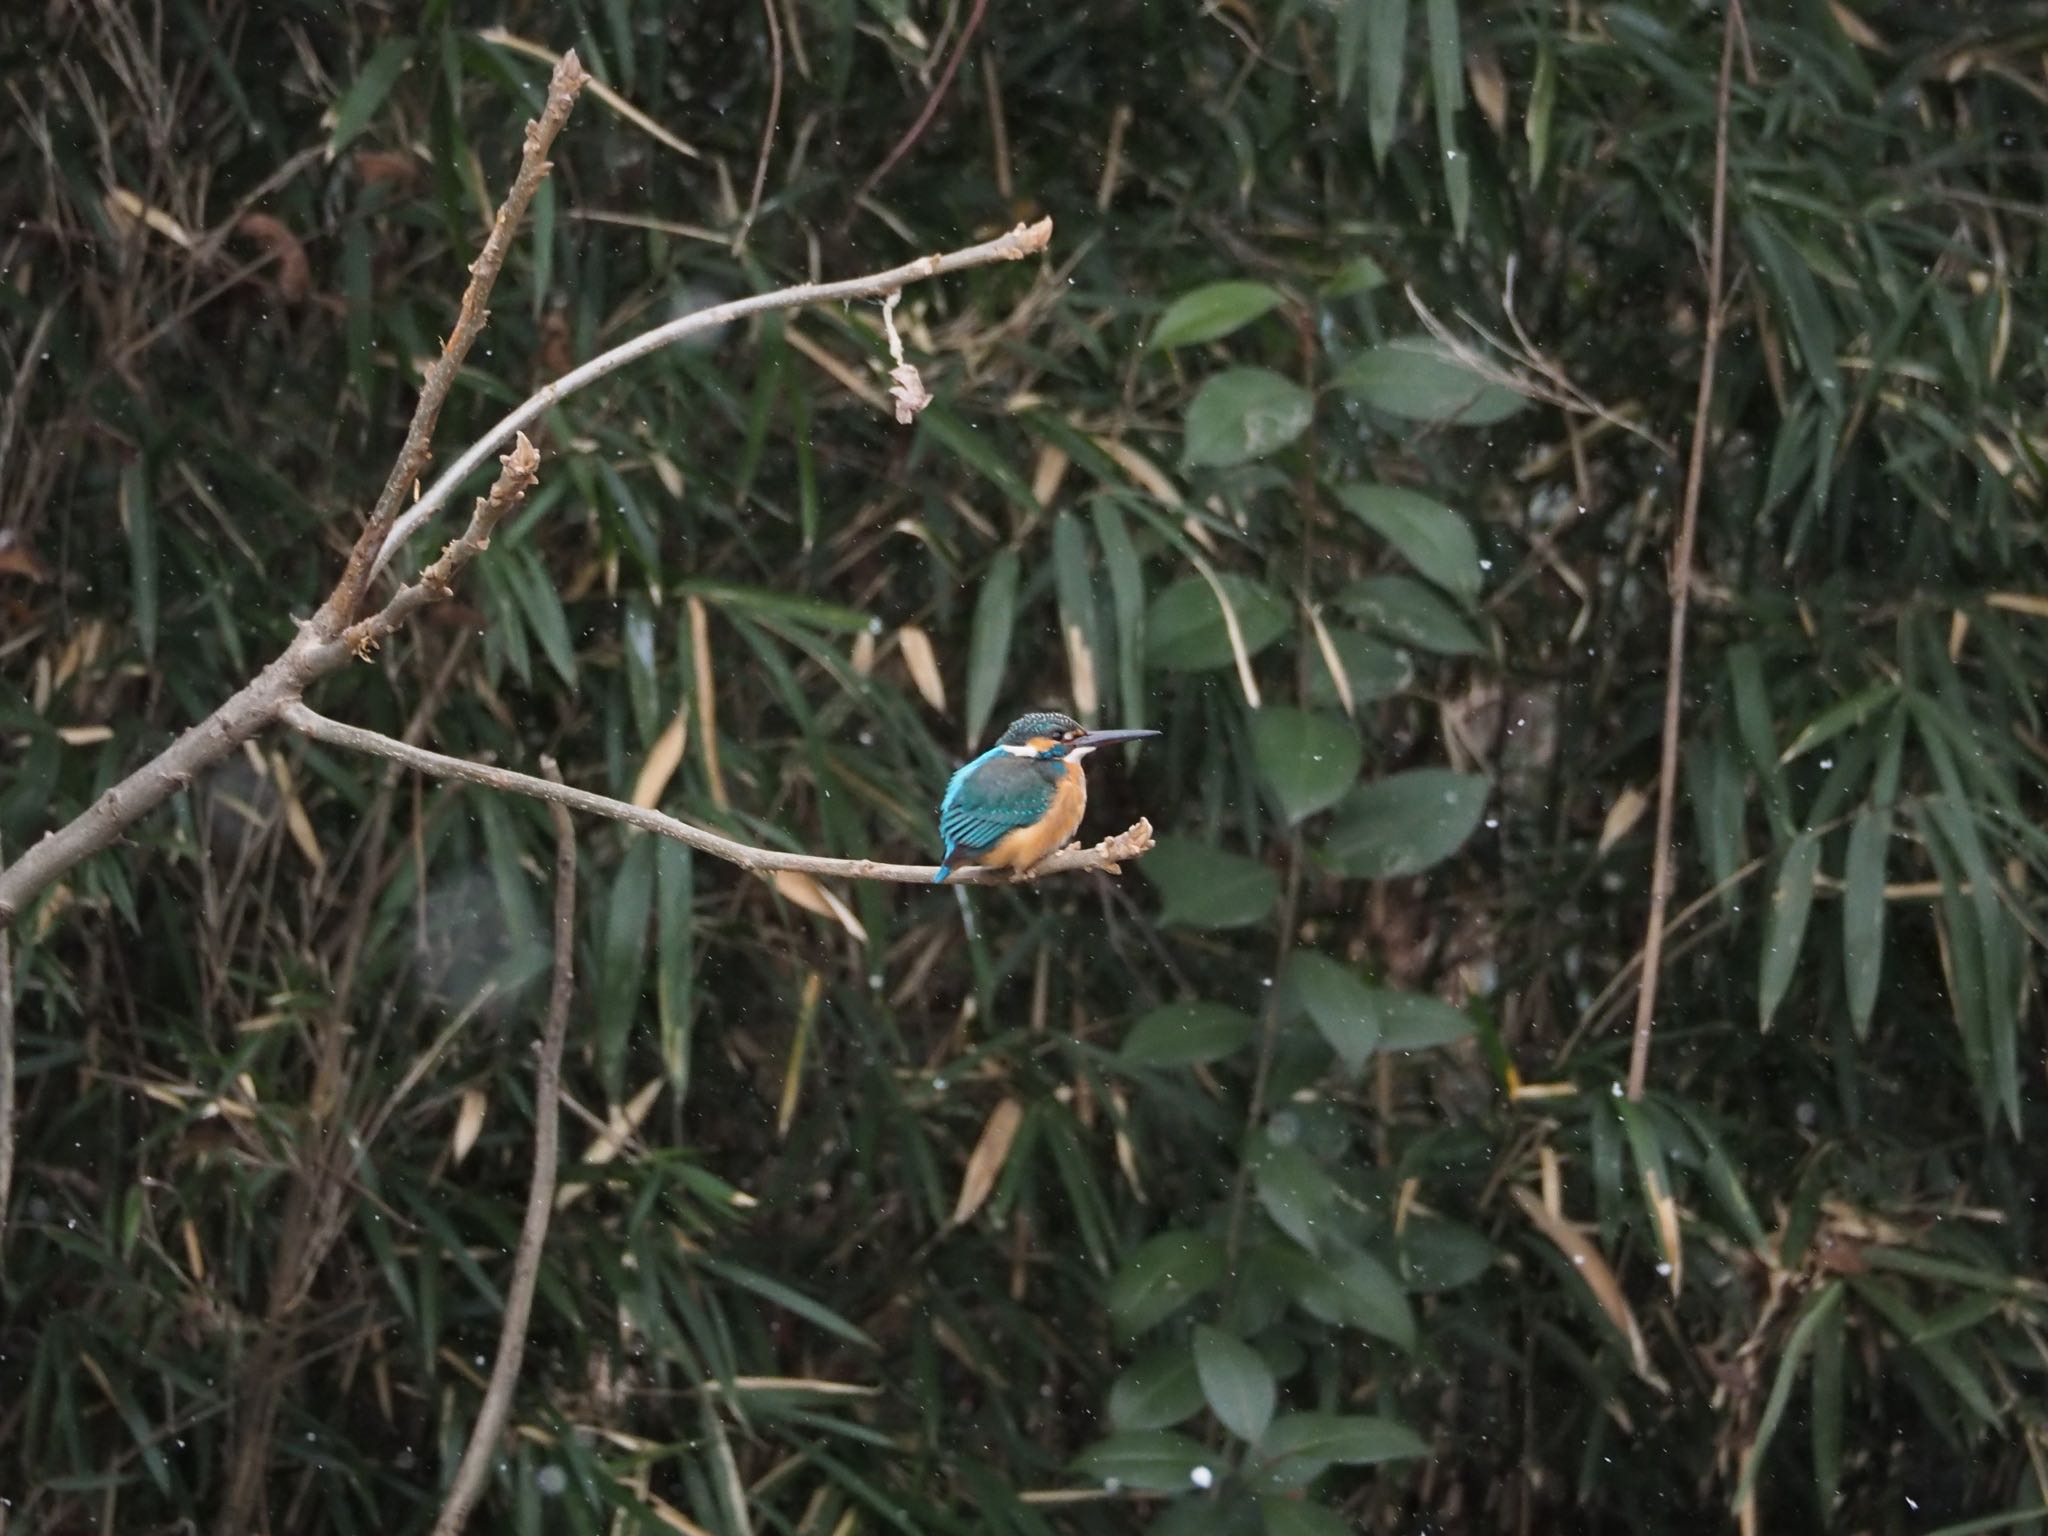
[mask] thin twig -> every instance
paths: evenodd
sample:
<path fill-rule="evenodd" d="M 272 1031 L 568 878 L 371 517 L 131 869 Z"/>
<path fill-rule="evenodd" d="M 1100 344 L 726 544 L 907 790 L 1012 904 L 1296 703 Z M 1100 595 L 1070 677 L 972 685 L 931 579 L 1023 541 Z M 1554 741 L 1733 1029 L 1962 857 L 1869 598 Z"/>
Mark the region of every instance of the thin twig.
<path fill-rule="evenodd" d="M 884 272 L 834 282 L 803 284 L 710 307 L 681 316 L 616 346 L 542 388 L 494 425 L 463 453 L 392 527 L 372 567 L 372 575 L 383 568 L 422 522 L 439 511 L 459 486 L 512 434 L 529 426 L 564 399 L 626 365 L 693 334 L 761 314 L 816 304 L 879 297 L 915 282 L 1002 261 L 1020 260 L 1044 251 L 1052 235 L 1050 218 L 1029 226 L 1021 224 L 1000 237 L 969 248 L 923 257 Z"/>
<path fill-rule="evenodd" d="M 760 208 L 777 128 L 784 80 L 783 50 L 780 23 L 774 0 L 762 0 L 769 36 L 772 68 L 770 99 L 747 209 L 733 243 L 734 253 L 743 251 Z"/>
<path fill-rule="evenodd" d="M 564 54 L 553 70 L 542 115 L 527 125 L 520 167 L 471 272 L 455 326 L 422 383 L 421 394 L 400 452 L 326 607 L 333 619 L 345 624 L 353 618 L 355 606 L 370 577 L 371 563 L 429 458 L 433 431 L 455 378 L 488 318 L 487 301 L 527 208 L 549 170 L 548 152 L 566 121 L 577 94 L 589 78 L 573 50 Z"/>
<path fill-rule="evenodd" d="M 851 202 L 855 208 L 894 168 L 923 135 L 947 94 L 987 9 L 988 0 L 975 0 L 972 9 L 939 78 L 916 119 L 883 160 L 861 185 Z"/>
<path fill-rule="evenodd" d="M 449 597 L 455 579 L 469 562 L 488 548 L 490 537 L 505 516 L 518 506 L 537 479 L 539 454 L 525 434 L 520 431 L 511 450 L 500 457 L 501 472 L 488 493 L 477 500 L 468 527 L 417 580 L 403 587 L 379 612 L 351 626 L 340 638 L 352 653 L 361 654 L 409 620 L 419 608 Z"/>
<path fill-rule="evenodd" d="M 1650 899 L 1627 1084 L 1628 1099 L 1639 1102 L 1644 1093 L 1657 996 L 1665 919 L 1674 880 L 1672 851 L 1674 814 L 1678 784 L 1686 631 L 1699 503 L 1701 495 L 1718 349 L 1722 328 L 1726 197 L 1728 173 L 1728 130 L 1735 35 L 1743 17 L 1740 0 L 1728 0 L 1716 108 L 1716 144 L 1704 337 L 1687 475 L 1671 575 L 1672 601 Z"/>
<path fill-rule="evenodd" d="M 576 890 L 576 843 L 573 822 L 565 806 L 550 806 L 557 839 L 552 982 L 535 1076 L 533 1161 L 527 1203 L 505 1302 L 497 1355 L 463 1456 L 433 1530 L 435 1536 L 455 1536 L 464 1526 L 486 1479 L 511 1409 L 526 1344 L 526 1334 L 553 1203 L 557 1177 L 560 1070 L 572 993 Z M 551 758 L 542 760 L 549 781 L 561 782 Z"/>
<path fill-rule="evenodd" d="M 324 717 L 296 701 L 280 712 L 285 724 L 322 743 L 374 755 L 435 777 L 461 780 L 503 792 L 521 794 L 621 822 L 683 843 L 694 849 L 756 873 L 783 871 L 860 880 L 917 884 L 932 884 L 939 866 L 897 864 L 778 851 L 745 844 L 656 811 L 541 778 L 432 752 L 384 735 Z M 954 871 L 949 884 L 996 883 L 1080 870 L 1120 873 L 1121 862 L 1139 857 L 1153 846 L 1150 822 L 1142 819 L 1132 827 L 1091 847 L 1071 847 L 1054 853 L 1023 877 L 974 865 Z"/>

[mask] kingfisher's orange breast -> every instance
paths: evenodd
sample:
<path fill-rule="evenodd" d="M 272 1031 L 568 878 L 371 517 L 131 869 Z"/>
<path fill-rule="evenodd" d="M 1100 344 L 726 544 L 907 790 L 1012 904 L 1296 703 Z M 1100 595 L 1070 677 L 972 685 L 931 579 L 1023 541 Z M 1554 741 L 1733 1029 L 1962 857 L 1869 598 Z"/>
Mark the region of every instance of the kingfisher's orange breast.
<path fill-rule="evenodd" d="M 977 862 L 1022 871 L 1030 869 L 1073 838 L 1084 815 L 1086 800 L 1085 776 L 1080 761 L 1068 760 L 1054 791 L 1053 801 L 1045 816 L 1034 824 L 1006 834 Z"/>

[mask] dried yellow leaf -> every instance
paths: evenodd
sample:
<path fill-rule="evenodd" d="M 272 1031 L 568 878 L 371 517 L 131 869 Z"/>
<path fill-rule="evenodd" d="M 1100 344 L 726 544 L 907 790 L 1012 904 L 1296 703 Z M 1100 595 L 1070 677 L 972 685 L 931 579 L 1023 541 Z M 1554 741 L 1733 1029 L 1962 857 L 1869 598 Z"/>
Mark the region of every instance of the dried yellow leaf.
<path fill-rule="evenodd" d="M 1023 1120 L 1023 1106 L 1016 1098 L 1004 1098 L 990 1115 L 967 1161 L 951 1221 L 952 1225 L 959 1226 L 971 1219 L 986 1202 L 1013 1148 Z"/>

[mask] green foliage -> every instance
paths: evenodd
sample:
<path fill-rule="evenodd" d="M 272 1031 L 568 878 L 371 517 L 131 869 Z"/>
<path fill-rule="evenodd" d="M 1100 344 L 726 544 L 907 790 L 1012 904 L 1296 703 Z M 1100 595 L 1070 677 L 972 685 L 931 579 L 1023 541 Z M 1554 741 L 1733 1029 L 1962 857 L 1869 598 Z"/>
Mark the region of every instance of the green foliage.
<path fill-rule="evenodd" d="M 15 7 L 0 30 L 0 699 L 0 848 L 23 848 L 245 682 L 322 596 L 389 463 L 546 73 L 528 45 L 575 49 L 612 92 L 580 102 L 436 439 L 440 463 L 535 386 L 659 318 L 778 284 L 883 267 L 1051 214 L 1052 255 L 907 289 L 895 318 L 936 402 L 909 428 L 874 409 L 888 354 L 873 304 L 739 324 L 562 401 L 544 421 L 541 486 L 448 603 L 310 702 L 451 753 L 565 776 L 766 846 L 925 859 L 946 774 L 1025 707 L 1165 732 L 1090 759 L 1090 838 L 1147 815 L 1162 841 L 1124 874 L 992 890 L 776 886 L 608 825 L 585 823 L 562 1179 L 509 1436 L 474 1529 L 827 1533 L 1658 1530 L 1737 1506 L 1763 1531 L 2043 1530 L 2041 935 L 2048 934 L 2041 423 L 2048 325 L 2037 19 L 2012 6 L 1747 6 L 1729 109 L 1729 295 L 1700 513 L 1672 904 L 1647 1097 L 1619 1102 L 1651 865 L 1673 537 L 1700 368 L 1720 14 L 1675 0 L 1573 9 L 1446 0 L 1198 8 L 1152 0 L 988 8 L 942 103 L 890 173 L 869 184 L 945 74 L 966 7 L 795 0 L 771 50 L 759 5 L 333 6 L 283 25 L 246 0 L 174 4 L 147 26 L 117 7 Z M 82 867 L 17 925 L 22 1125 L 0 1282 L 0 1489 L 22 1530 L 213 1528 L 248 1431 L 253 1362 L 281 1339 L 280 1417 L 257 1449 L 274 1530 L 426 1530 L 478 1409 L 532 1158 L 531 1039 L 546 983 L 550 826 L 534 807 L 266 738 Z M 780 111 L 758 211 L 746 207 L 779 68 Z"/>

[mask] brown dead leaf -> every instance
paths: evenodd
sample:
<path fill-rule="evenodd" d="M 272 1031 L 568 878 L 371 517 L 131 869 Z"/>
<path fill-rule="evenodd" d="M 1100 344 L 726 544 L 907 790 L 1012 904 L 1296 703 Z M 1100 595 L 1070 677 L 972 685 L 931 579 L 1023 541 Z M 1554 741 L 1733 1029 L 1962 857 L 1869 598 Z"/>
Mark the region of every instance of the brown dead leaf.
<path fill-rule="evenodd" d="M 780 870 L 773 873 L 772 882 L 778 892 L 794 904 L 814 913 L 837 921 L 856 941 L 865 943 L 868 937 L 864 927 L 843 900 L 810 876 L 796 871 Z"/>
<path fill-rule="evenodd" d="M 317 872 L 324 872 L 326 867 L 325 855 L 309 816 L 296 792 L 289 766 L 282 755 L 273 753 L 270 759 L 271 776 L 281 800 L 287 829 L 293 841 Z"/>
<path fill-rule="evenodd" d="M 1610 1265 L 1595 1244 L 1574 1225 L 1547 1209 L 1540 1198 L 1523 1187 L 1510 1189 L 1511 1197 L 1534 1226 L 1560 1250 L 1585 1282 L 1599 1306 L 1627 1340 L 1637 1376 L 1661 1392 L 1670 1390 L 1649 1359 L 1645 1341 L 1626 1297 Z"/>
<path fill-rule="evenodd" d="M 356 173 L 365 185 L 373 186 L 392 182 L 402 187 L 410 186 L 419 176 L 418 166 L 411 156 L 402 152 L 365 149 L 353 155 L 353 165 Z"/>
<path fill-rule="evenodd" d="M 637 778 L 630 798 L 633 805 L 645 809 L 656 807 L 682 761 L 687 739 L 687 711 L 674 717 L 652 746 Z"/>
<path fill-rule="evenodd" d="M 990 1115 L 966 1164 L 951 1223 L 956 1228 L 971 1219 L 987 1200 L 1013 1148 L 1023 1120 L 1023 1106 L 1016 1098 L 1004 1098 Z"/>
<path fill-rule="evenodd" d="M 480 1088 L 471 1087 L 464 1090 L 461 1096 L 455 1125 L 451 1141 L 451 1160 L 456 1165 L 460 1165 L 476 1142 L 485 1122 L 487 1098 Z"/>
<path fill-rule="evenodd" d="M 1603 856 L 1634 828 L 1649 804 L 1648 795 L 1634 786 L 1626 786 L 1605 816 L 1597 847 L 1597 854 Z"/>
<path fill-rule="evenodd" d="M 286 302 L 296 303 L 304 299 L 311 289 L 310 265 L 303 246 L 297 237 L 281 220 L 270 214 L 251 211 L 238 220 L 236 227 L 238 233 L 262 246 L 276 258 L 276 285 Z"/>
<path fill-rule="evenodd" d="M 926 632 L 918 625 L 905 625 L 899 629 L 897 639 L 907 668 L 918 691 L 932 709 L 942 715 L 946 709 L 946 694 L 942 676 L 932 644 Z"/>
<path fill-rule="evenodd" d="M 1498 55 L 1489 47 L 1483 44 L 1474 47 L 1467 55 L 1467 73 L 1474 101 L 1497 136 L 1505 135 L 1508 113 L 1508 90 Z"/>
<path fill-rule="evenodd" d="M 50 580 L 50 572 L 15 530 L 0 530 L 0 574 L 18 575 L 32 582 L 45 583 Z"/>
<path fill-rule="evenodd" d="M 623 1108 L 613 1107 L 607 1117 L 605 1127 L 594 1137 L 584 1155 L 583 1162 L 590 1166 L 602 1165 L 612 1161 L 633 1137 L 650 1112 L 666 1080 L 658 1075 L 646 1083 Z M 590 1186 L 580 1183 L 564 1186 L 557 1196 L 556 1209 L 561 1210 L 580 1199 Z"/>
<path fill-rule="evenodd" d="M 893 383 L 888 395 L 895 403 L 895 419 L 900 424 L 911 424 L 922 410 L 931 403 L 933 398 L 927 389 L 915 364 L 905 362 L 891 369 L 889 375 Z"/>
<path fill-rule="evenodd" d="M 1031 487 L 1033 497 L 1042 508 L 1051 505 L 1070 465 L 1070 460 L 1065 451 L 1049 443 L 1042 447 L 1035 465 Z"/>

